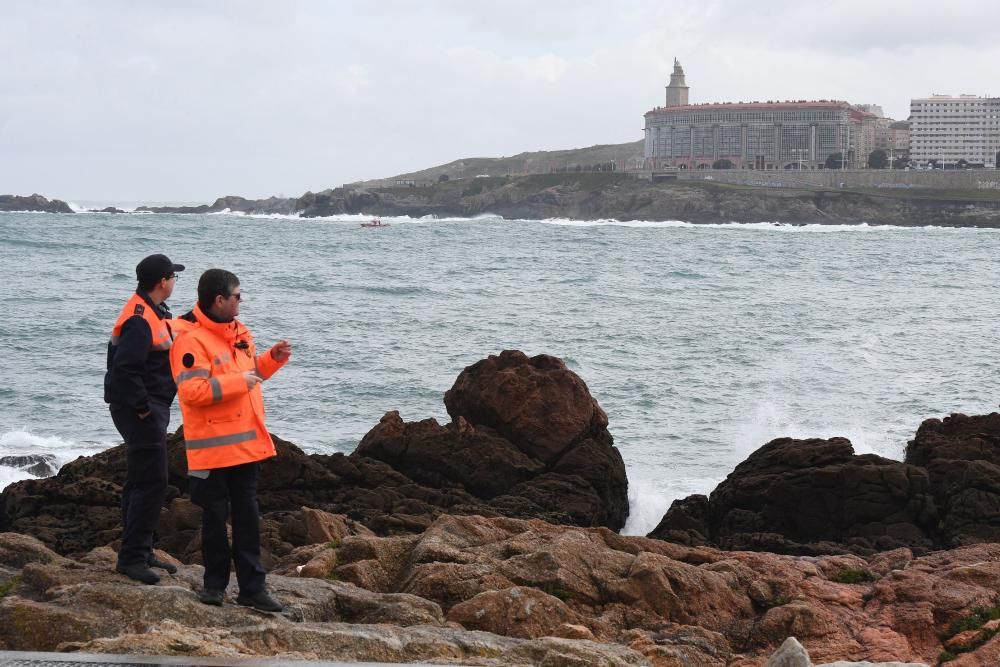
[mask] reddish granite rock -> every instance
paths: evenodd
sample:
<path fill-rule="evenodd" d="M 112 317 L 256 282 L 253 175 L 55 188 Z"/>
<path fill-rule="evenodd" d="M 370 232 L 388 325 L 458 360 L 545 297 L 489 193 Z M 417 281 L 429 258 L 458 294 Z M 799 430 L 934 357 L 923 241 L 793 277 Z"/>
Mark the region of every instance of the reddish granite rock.
<path fill-rule="evenodd" d="M 285 563 L 286 576 L 271 574 L 268 587 L 287 605 L 287 614 L 261 625 L 260 616 L 231 604 L 219 609 L 198 604 L 194 595 L 200 584 L 201 568 L 185 564 L 158 586 L 141 586 L 114 572 L 114 551 L 102 546 L 74 562 L 57 556 L 31 537 L 0 533 L 0 572 L 13 568 L 15 585 L 0 601 L 0 648 L 14 649 L 114 650 L 125 645 L 146 646 L 141 636 L 151 625 L 167 628 L 179 653 L 196 654 L 210 646 L 227 646 L 238 655 L 336 656 L 332 645 L 377 635 L 394 638 L 395 653 L 380 653 L 386 646 L 365 648 L 361 655 L 407 660 L 429 659 L 419 646 L 440 645 L 455 651 L 448 660 L 465 663 L 476 658 L 464 646 L 514 646 L 503 640 L 548 635 L 566 637 L 536 654 L 506 654 L 507 660 L 525 664 L 635 664 L 642 661 L 588 640 L 592 638 L 640 653 L 649 664 L 761 667 L 789 636 L 795 636 L 816 664 L 850 661 L 934 663 L 946 647 L 961 652 L 958 664 L 993 665 L 998 645 L 987 627 L 969 632 L 971 614 L 1000 605 L 1000 544 L 982 544 L 917 556 L 904 549 L 867 558 L 851 554 L 809 557 L 685 547 L 648 538 L 619 536 L 606 529 L 587 529 L 499 517 L 441 516 L 421 535 L 386 537 L 365 534 L 347 535 L 340 540 L 298 548 Z M 598 651 L 574 662 L 556 663 L 553 652 Z M 317 642 L 316 632 L 348 632 L 330 643 Z M 344 622 L 379 624 L 366 632 L 342 627 Z M 325 559 L 326 566 L 298 571 L 297 564 Z M 254 639 L 274 632 L 274 644 Z M 418 643 L 400 653 L 409 636 Z M 406 633 L 415 625 L 421 639 Z M 206 634 L 221 633 L 215 645 Z"/>
<path fill-rule="evenodd" d="M 492 428 L 528 455 L 547 464 L 561 457 L 572 444 L 600 435 L 608 426 L 607 416 L 590 394 L 586 384 L 559 359 L 548 355 L 540 355 L 530 358 L 518 351 L 505 351 L 497 356 L 491 356 L 465 369 L 445 396 L 445 404 L 449 414 L 456 422 L 460 416 L 470 423 Z"/>
<path fill-rule="evenodd" d="M 1000 545 L 982 545 L 917 557 L 904 548 L 865 559 L 853 554 L 807 557 L 683 547 L 646 538 L 620 536 L 603 529 L 582 529 L 514 519 L 442 516 L 422 535 L 404 542 L 378 537 L 348 537 L 338 551 L 339 564 L 333 574 L 384 593 L 401 591 L 439 603 L 448 619 L 472 627 L 513 634 L 556 633 L 575 613 L 596 637 L 625 644 L 643 653 L 654 665 L 737 665 L 760 667 L 788 636 L 797 636 L 817 664 L 845 660 L 933 662 L 953 633 L 950 626 L 976 609 L 1000 604 Z M 546 599 L 549 620 L 522 611 L 517 602 Z M 537 591 L 512 600 L 510 590 Z M 993 650 L 985 645 L 973 648 L 973 653 Z"/>

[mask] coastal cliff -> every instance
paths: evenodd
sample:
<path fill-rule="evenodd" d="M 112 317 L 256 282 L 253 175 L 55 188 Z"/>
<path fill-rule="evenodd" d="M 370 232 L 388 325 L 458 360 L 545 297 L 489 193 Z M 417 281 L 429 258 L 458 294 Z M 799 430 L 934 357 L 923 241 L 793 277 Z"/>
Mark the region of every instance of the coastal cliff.
<path fill-rule="evenodd" d="M 870 224 L 1000 227 L 1000 199 L 977 191 L 885 192 L 823 188 L 777 188 L 726 184 L 705 180 L 686 180 L 655 183 L 612 172 L 490 177 L 446 181 L 423 187 L 332 189 L 299 197 L 252 200 L 232 196 L 220 198 L 210 205 L 191 207 L 142 207 L 138 210 L 166 213 L 207 213 L 228 210 L 256 214 L 280 214 L 316 217 L 349 214 L 422 217 L 471 217 L 492 213 L 509 219 L 568 218 L 582 220 L 608 219 L 657 221 L 677 220 L 695 223 L 772 222 L 830 224 Z"/>

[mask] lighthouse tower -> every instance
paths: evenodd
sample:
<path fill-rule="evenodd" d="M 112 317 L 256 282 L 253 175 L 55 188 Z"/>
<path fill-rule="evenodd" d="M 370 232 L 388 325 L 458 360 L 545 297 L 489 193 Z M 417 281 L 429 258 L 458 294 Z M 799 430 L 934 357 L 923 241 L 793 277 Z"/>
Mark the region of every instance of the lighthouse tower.
<path fill-rule="evenodd" d="M 683 106 L 688 104 L 688 96 L 689 88 L 685 83 L 685 75 L 682 67 L 675 57 L 674 65 L 669 84 L 666 88 L 666 107 Z"/>

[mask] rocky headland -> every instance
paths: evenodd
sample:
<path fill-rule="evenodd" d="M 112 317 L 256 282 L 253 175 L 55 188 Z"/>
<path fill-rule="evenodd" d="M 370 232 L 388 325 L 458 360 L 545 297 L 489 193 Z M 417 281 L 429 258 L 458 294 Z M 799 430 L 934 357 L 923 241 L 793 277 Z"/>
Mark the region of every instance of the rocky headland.
<path fill-rule="evenodd" d="M 258 200 L 229 195 L 199 206 L 139 206 L 136 213 L 200 214 L 230 212 L 263 215 L 291 215 L 306 218 L 356 214 L 379 216 L 439 217 L 472 217 L 490 214 L 512 219 L 640 220 L 645 221 L 679 220 L 693 223 L 778 222 L 793 224 L 871 224 L 1000 227 L 1000 199 L 976 191 L 882 191 L 846 190 L 817 187 L 781 188 L 692 180 L 656 183 L 613 172 L 578 173 L 483 177 L 438 182 L 421 187 L 359 185 L 306 193 L 300 197 L 271 197 Z M 0 196 L 0 210 L 35 210 L 68 213 L 74 212 L 62 201 L 33 197 Z M 110 206 L 97 212 L 126 213 Z"/>
<path fill-rule="evenodd" d="M 193 207 L 140 207 L 140 211 L 167 213 L 213 213 L 227 210 L 252 214 L 279 214 L 315 217 L 349 214 L 422 217 L 472 217 L 491 213 L 510 219 L 566 218 L 582 220 L 608 219 L 657 221 L 680 220 L 694 223 L 783 222 L 798 224 L 867 224 L 967 226 L 1000 227 L 1000 200 L 956 192 L 921 197 L 911 192 L 876 193 L 830 189 L 788 189 L 731 185 L 706 181 L 651 182 L 616 173 L 577 173 L 478 178 L 443 182 L 421 187 L 341 188 L 306 193 L 301 197 L 252 200 L 232 196 L 219 198 L 214 203 Z"/>
<path fill-rule="evenodd" d="M 627 478 L 604 413 L 581 379 L 555 357 L 508 351 L 465 368 L 444 398 L 451 423 L 407 422 L 389 411 L 351 454 L 309 455 L 278 438 L 279 456 L 263 464 L 259 495 L 269 587 L 287 606 L 281 615 L 262 614 L 228 602 L 222 609 L 200 605 L 200 513 L 187 498 L 182 433 L 170 439 L 170 493 L 159 523 L 157 545 L 180 572 L 145 587 L 113 572 L 125 460 L 122 446 L 66 464 L 55 476 L 13 483 L 0 498 L 0 649 L 428 662 L 465 664 L 624 665 L 767 667 L 888 663 L 997 665 L 1000 654 L 1000 414 L 929 419 L 920 426 L 903 462 L 854 453 L 849 441 L 777 439 L 759 448 L 709 495 L 677 500 L 649 537 L 619 535 L 627 515 Z"/>

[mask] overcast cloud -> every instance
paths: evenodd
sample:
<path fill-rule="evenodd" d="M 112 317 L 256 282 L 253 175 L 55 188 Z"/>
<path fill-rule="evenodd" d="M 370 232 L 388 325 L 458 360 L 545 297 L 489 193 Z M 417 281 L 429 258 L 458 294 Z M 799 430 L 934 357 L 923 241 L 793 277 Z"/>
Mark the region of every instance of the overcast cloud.
<path fill-rule="evenodd" d="M 361 179 L 387 176 L 471 156 L 493 156 L 639 140 L 645 111 L 661 103 L 675 55 L 685 67 L 692 102 L 783 99 L 837 99 L 882 105 L 887 115 L 905 120 L 911 98 L 936 93 L 1000 94 L 1000 4 L 993 0 L 941 3 L 922 0 L 829 0 L 825 2 L 684 2 L 661 0 L 614 3 L 553 0 L 377 2 L 262 2 L 11 1 L 0 4 L 0 194 L 41 194 L 71 200 L 209 201 L 220 195 L 296 195 Z"/>

